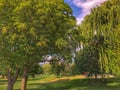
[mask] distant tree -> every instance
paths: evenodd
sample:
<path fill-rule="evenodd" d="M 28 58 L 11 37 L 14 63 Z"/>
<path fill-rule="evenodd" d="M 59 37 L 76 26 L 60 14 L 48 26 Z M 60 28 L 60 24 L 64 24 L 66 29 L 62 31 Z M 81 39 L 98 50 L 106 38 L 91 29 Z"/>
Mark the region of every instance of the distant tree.
<path fill-rule="evenodd" d="M 50 64 L 52 68 L 52 72 L 56 75 L 58 76 L 63 72 L 65 67 L 64 62 L 59 56 L 55 55 L 54 55 L 50 61 Z"/>
<path fill-rule="evenodd" d="M 48 75 L 52 74 L 52 66 L 48 63 L 46 63 L 42 66 L 43 70 L 43 74 Z"/>
<path fill-rule="evenodd" d="M 43 70 L 42 65 L 41 67 L 38 63 L 32 68 L 31 69 L 28 74 L 34 78 L 35 78 L 36 73 L 38 75 L 43 74 L 44 71 Z"/>

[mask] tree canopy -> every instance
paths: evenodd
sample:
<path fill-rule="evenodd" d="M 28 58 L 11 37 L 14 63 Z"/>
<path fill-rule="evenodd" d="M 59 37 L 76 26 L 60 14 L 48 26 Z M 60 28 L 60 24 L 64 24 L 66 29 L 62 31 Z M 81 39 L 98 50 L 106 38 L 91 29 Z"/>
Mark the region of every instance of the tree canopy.
<path fill-rule="evenodd" d="M 7 84 L 13 84 L 10 89 L 9 85 L 7 90 L 11 90 L 17 78 L 15 79 L 12 77 L 17 73 L 17 77 L 19 72 L 19 70 L 21 70 L 23 74 L 23 82 L 22 80 L 23 85 L 21 89 L 25 90 L 26 86 L 27 76 L 28 78 L 28 73 L 32 71 L 29 71 L 34 68 L 34 66 L 40 62 L 42 55 L 53 54 L 61 54 L 63 53 L 61 52 L 72 53 L 68 51 L 72 50 L 68 47 L 71 40 L 69 40 L 69 36 L 72 35 L 72 29 L 73 31 L 75 26 L 76 28 L 76 22 L 75 18 L 72 14 L 72 11 L 70 7 L 62 0 L 51 0 L 53 1 L 45 0 L 4 0 L 0 5 L 0 32 L 1 30 L 0 42 L 1 46 L 0 51 L 0 60 L 1 60 L 0 64 L 6 66 L 3 70 L 8 70 L 7 75 L 9 74 L 8 79 L 9 83 Z M 64 56 L 66 54 L 65 53 L 62 55 Z M 15 70 L 19 69 L 18 70 L 18 71 Z"/>
<path fill-rule="evenodd" d="M 119 72 L 120 64 L 120 31 L 120 12 L 120 1 L 118 0 L 108 0 L 108 1 L 104 3 L 98 7 L 91 10 L 91 14 L 86 16 L 84 20 L 80 26 L 80 28 L 84 31 L 82 32 L 85 37 L 87 42 L 84 45 L 85 47 L 89 47 L 93 48 L 93 47 L 97 49 L 99 53 L 99 57 L 98 61 L 101 69 L 101 72 L 106 73 L 112 73 L 118 75 L 120 75 L 120 70 Z"/>

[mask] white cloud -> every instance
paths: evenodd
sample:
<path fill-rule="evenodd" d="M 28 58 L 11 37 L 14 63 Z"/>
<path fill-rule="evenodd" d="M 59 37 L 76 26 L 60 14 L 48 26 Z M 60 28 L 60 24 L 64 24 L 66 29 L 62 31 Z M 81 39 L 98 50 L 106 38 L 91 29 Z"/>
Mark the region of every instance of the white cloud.
<path fill-rule="evenodd" d="M 86 15 L 90 14 L 92 8 L 93 8 L 100 5 L 102 3 L 108 0 L 69 0 L 71 3 L 78 7 L 82 8 L 82 12 L 81 13 L 77 18 L 77 24 L 80 24 L 82 20 L 83 20 Z"/>

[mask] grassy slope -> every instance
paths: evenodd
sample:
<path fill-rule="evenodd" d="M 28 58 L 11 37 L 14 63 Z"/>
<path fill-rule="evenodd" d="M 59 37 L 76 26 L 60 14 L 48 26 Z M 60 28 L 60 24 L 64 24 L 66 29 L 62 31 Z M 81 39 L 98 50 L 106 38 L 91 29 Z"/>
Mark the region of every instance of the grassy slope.
<path fill-rule="evenodd" d="M 120 80 L 118 79 L 119 80 L 115 79 L 106 79 L 104 83 L 101 79 L 100 81 L 100 79 L 96 81 L 93 79 L 83 79 L 72 77 L 57 78 L 53 76 L 46 77 L 44 76 L 45 77 L 41 76 L 42 77 L 38 76 L 34 79 L 30 78 L 28 82 L 28 87 L 27 87 L 28 89 L 26 90 L 120 90 Z M 2 79 L 0 79 L 0 90 L 7 90 L 5 89 L 6 87 L 6 80 Z M 22 81 L 18 80 L 15 85 L 14 90 L 20 90 L 20 86 L 21 82 Z"/>

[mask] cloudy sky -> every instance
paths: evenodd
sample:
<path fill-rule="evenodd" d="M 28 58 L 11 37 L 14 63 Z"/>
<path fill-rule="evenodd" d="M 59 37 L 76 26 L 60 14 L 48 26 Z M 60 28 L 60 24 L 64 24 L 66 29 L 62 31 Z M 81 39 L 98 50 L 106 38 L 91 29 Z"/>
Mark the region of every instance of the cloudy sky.
<path fill-rule="evenodd" d="M 90 14 L 91 9 L 95 7 L 100 5 L 100 4 L 105 2 L 106 1 L 108 0 L 63 0 L 67 3 L 68 3 L 73 10 L 73 14 L 76 18 L 77 20 L 77 24 L 80 24 L 82 20 L 83 20 L 86 15 Z"/>

